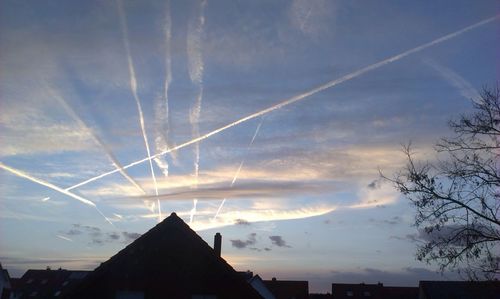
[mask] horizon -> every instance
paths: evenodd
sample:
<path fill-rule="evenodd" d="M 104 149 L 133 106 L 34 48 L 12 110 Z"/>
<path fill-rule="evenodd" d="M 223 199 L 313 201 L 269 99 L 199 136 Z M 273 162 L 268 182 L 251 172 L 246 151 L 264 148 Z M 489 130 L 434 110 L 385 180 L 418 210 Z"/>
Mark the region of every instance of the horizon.
<path fill-rule="evenodd" d="M 427 1 L 396 3 L 389 1 L 357 2 L 292 0 L 288 1 L 212 1 L 208 0 L 135 2 L 118 0 L 106 2 L 36 1 L 20 3 L 5 0 L 0 6 L 0 263 L 16 276 L 29 269 L 93 269 L 174 211 L 211 246 L 216 231 L 223 235 L 222 255 L 237 272 L 249 270 L 265 278 L 308 280 L 311 292 L 326 292 L 332 283 L 382 283 L 389 286 L 417 286 L 419 280 L 461 279 L 455 272 L 437 273 L 437 267 L 415 260 L 416 245 L 427 237 L 414 226 L 415 207 L 379 174 L 391 177 L 407 163 L 400 146 L 411 142 L 418 161 L 439 161 L 433 147 L 440 138 L 452 135 L 447 122 L 471 111 L 483 88 L 498 85 L 499 7 L 497 1 Z"/>

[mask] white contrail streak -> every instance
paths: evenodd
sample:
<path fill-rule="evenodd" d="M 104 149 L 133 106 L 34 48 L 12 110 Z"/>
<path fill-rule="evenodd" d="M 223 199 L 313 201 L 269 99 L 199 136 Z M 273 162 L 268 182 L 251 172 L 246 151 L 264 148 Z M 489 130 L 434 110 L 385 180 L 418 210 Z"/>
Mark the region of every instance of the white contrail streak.
<path fill-rule="evenodd" d="M 159 98 L 156 105 L 157 109 L 155 109 L 156 117 L 156 131 L 157 135 L 155 139 L 155 149 L 157 153 L 165 150 L 169 148 L 168 144 L 170 131 L 169 106 L 169 101 L 168 94 L 170 85 L 172 80 L 171 57 L 171 49 L 170 45 L 171 41 L 171 23 L 172 23 L 170 11 L 170 2 L 167 0 L 165 10 L 165 20 L 163 28 L 165 40 L 165 77 L 163 98 Z M 159 156 L 154 158 L 155 163 L 162 171 L 165 177 L 168 177 L 169 173 L 169 166 L 168 162 L 164 156 Z M 159 218 L 158 220 L 161 221 L 161 203 L 159 199 L 157 199 L 158 212 Z"/>
<path fill-rule="evenodd" d="M 261 119 L 261 121 L 256 128 L 255 132 L 248 146 L 246 151 L 248 152 L 252 146 L 259 132 L 263 122 L 263 119 Z M 231 183 L 230 187 L 233 187 L 237 179 L 244 164 L 244 159 L 243 159 L 240 164 L 235 174 Z"/>
<path fill-rule="evenodd" d="M 247 148 L 247 152 L 249 151 L 253 144 L 260 130 L 260 128 L 263 122 L 263 119 L 261 119 L 249 144 Z M 231 182 L 230 187 L 231 188 L 232 188 L 236 181 L 244 164 L 245 159 L 242 159 L 236 172 Z M 224 198 L 218 208 L 214 217 L 213 216 L 213 220 L 214 222 L 217 218 L 222 208 L 226 201 L 226 198 Z"/>
<path fill-rule="evenodd" d="M 82 128 L 90 135 L 93 140 L 105 153 L 110 161 L 112 162 L 116 169 L 119 169 L 120 174 L 139 190 L 142 194 L 146 194 L 145 190 L 131 177 L 128 174 L 123 168 L 121 164 L 109 148 L 93 131 L 85 122 L 75 111 L 63 97 L 62 97 L 49 86 L 47 89 L 52 98 L 55 99 L 78 124 Z M 50 199 L 50 197 L 46 197 L 41 201 L 46 201 Z"/>
<path fill-rule="evenodd" d="M 56 237 L 57 237 L 64 240 L 68 241 L 73 242 L 73 240 L 67 237 L 60 235 L 56 235 Z"/>
<path fill-rule="evenodd" d="M 201 108 L 203 95 L 203 78 L 204 64 L 202 52 L 202 37 L 205 20 L 204 16 L 204 12 L 207 1 L 205 0 L 201 0 L 199 8 L 196 13 L 196 19 L 188 24 L 187 45 L 188 68 L 190 78 L 197 90 L 194 104 L 190 111 L 189 120 L 192 127 L 192 137 L 195 138 L 199 137 L 199 120 L 201 112 Z M 194 149 L 194 175 L 195 179 L 194 188 L 196 189 L 198 186 L 200 151 L 199 143 L 196 143 Z M 192 223 L 196 211 L 197 199 L 193 199 L 193 206 L 190 217 L 190 224 Z"/>
<path fill-rule="evenodd" d="M 436 71 L 445 80 L 451 85 L 456 88 L 459 93 L 465 98 L 473 101 L 481 105 L 482 99 L 478 91 L 473 87 L 471 83 L 466 80 L 456 72 L 430 59 L 425 59 L 424 62 L 426 64 Z"/>
<path fill-rule="evenodd" d="M 126 22 L 126 18 L 125 14 L 121 0 L 117 0 L 117 4 L 122 32 L 122 37 L 127 57 L 128 66 L 130 78 L 130 87 L 138 109 L 140 125 L 145 145 L 150 167 L 152 179 L 154 184 L 155 194 L 158 195 L 158 188 L 153 166 L 148 139 L 146 132 L 144 118 L 140 99 L 137 92 L 137 83 L 134 66 L 131 54 L 128 36 L 128 31 Z M 160 207 L 158 204 L 158 221 L 160 222 L 162 218 Z"/>
<path fill-rule="evenodd" d="M 87 205 L 94 207 L 105 219 L 109 223 L 114 226 L 110 220 L 97 208 L 96 204 L 89 200 L 75 194 L 50 183 L 38 178 L 36 178 L 20 170 L 11 167 L 4 164 L 0 161 L 0 168 L 1 168 L 17 176 L 24 178 L 33 182 L 44 186 L 59 192 L 75 199 Z"/>
<path fill-rule="evenodd" d="M 446 41 L 476 28 L 496 20 L 500 17 L 500 15 L 482 21 L 459 30 L 407 51 L 358 70 L 348 74 L 342 77 L 328 82 L 315 88 L 301 94 L 292 97 L 270 107 L 247 116 L 191 140 L 175 146 L 152 156 L 141 159 L 124 166 L 125 169 L 138 165 L 162 155 L 181 149 L 190 145 L 195 144 L 220 133 L 228 129 L 286 106 L 306 98 L 314 94 L 355 78 L 368 72 L 379 68 L 387 64 L 394 62 L 412 54 L 419 52 L 435 45 Z M 120 170 L 116 169 L 88 179 L 69 188 L 73 189 L 85 185 L 89 183 L 118 172 Z"/>
<path fill-rule="evenodd" d="M 165 75 L 163 97 L 157 98 L 155 113 L 156 125 L 155 149 L 158 153 L 169 148 L 168 144 L 170 131 L 169 102 L 168 92 L 172 79 L 171 46 L 170 48 L 171 38 L 171 19 L 169 2 L 167 0 L 165 10 L 165 19 L 163 28 L 165 40 Z M 164 156 L 154 158 L 157 165 L 163 172 L 164 176 L 168 177 L 169 166 Z"/>
<path fill-rule="evenodd" d="M 93 202 L 75 194 L 54 185 L 41 179 L 36 178 L 24 172 L 8 166 L 0 162 L 0 168 L 1 168 L 13 174 L 44 186 L 64 194 L 80 201 L 84 203 L 89 206 L 96 207 L 96 206 Z"/>
<path fill-rule="evenodd" d="M 131 177 L 128 174 L 123 168 L 123 167 L 111 150 L 93 131 L 85 122 L 75 111 L 67 102 L 66 100 L 57 94 L 49 87 L 49 91 L 54 99 L 56 99 L 60 104 L 66 111 L 78 124 L 82 128 L 91 136 L 94 141 L 105 153 L 109 159 L 115 166 L 115 168 L 119 169 L 120 174 L 139 190 L 141 193 L 146 194 L 145 190 Z"/>

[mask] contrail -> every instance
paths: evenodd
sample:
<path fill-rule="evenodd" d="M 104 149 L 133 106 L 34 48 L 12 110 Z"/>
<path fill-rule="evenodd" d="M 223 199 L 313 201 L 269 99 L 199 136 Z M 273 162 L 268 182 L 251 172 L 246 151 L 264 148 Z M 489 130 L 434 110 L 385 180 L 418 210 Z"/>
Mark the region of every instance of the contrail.
<path fill-rule="evenodd" d="M 242 159 L 230 185 L 230 188 L 232 188 L 236 181 L 244 164 L 245 159 Z M 247 152 L 249 151 L 254 142 L 254 141 L 260 130 L 260 128 L 263 122 L 263 119 L 261 119 L 260 123 L 259 123 L 251 140 L 247 148 Z M 215 221 L 219 214 L 222 208 L 226 201 L 226 198 L 224 198 L 218 208 L 214 217 L 213 216 L 213 221 Z"/>
<path fill-rule="evenodd" d="M 73 240 L 67 237 L 60 235 L 56 235 L 56 237 L 57 237 L 64 240 L 68 241 L 73 242 Z"/>
<path fill-rule="evenodd" d="M 128 31 L 126 22 L 126 18 L 125 14 L 121 0 L 117 0 L 117 4 L 122 32 L 122 37 L 127 57 L 128 66 L 130 78 L 130 87 L 134 98 L 136 102 L 139 115 L 140 124 L 142 133 L 150 166 L 151 174 L 153 181 L 155 190 L 155 194 L 158 195 L 158 188 L 153 166 L 152 157 L 151 157 L 149 144 L 146 132 L 144 118 L 140 99 L 137 92 L 137 83 L 134 66 L 131 54 L 128 36 Z M 160 222 L 162 217 L 160 207 L 158 204 L 158 221 Z"/>
<path fill-rule="evenodd" d="M 170 147 L 168 145 L 170 128 L 169 109 L 169 103 L 168 92 L 172 80 L 171 57 L 171 49 L 170 45 L 171 41 L 171 20 L 169 0 L 168 2 L 167 0 L 165 10 L 165 19 L 163 28 L 165 40 L 165 75 L 163 95 L 162 97 L 157 98 L 155 111 L 156 129 L 155 148 L 156 152 L 161 152 Z M 165 176 L 168 176 L 169 167 L 168 163 L 163 156 L 161 157 L 156 157 L 154 160 Z"/>
<path fill-rule="evenodd" d="M 75 111 L 64 98 L 54 91 L 49 86 L 47 89 L 52 98 L 58 101 L 58 102 L 81 128 L 82 128 L 90 135 L 93 140 L 105 153 L 109 159 L 113 164 L 115 168 L 119 170 L 120 174 L 139 190 L 142 194 L 146 194 L 145 190 L 131 177 L 128 174 L 113 153 L 109 148 L 93 131 L 85 122 Z M 41 201 L 46 201 L 50 199 L 50 197 L 46 197 Z M 69 191 L 68 189 L 65 190 Z"/>
<path fill-rule="evenodd" d="M 162 155 L 181 149 L 190 145 L 195 144 L 220 133 L 228 129 L 286 106 L 306 98 L 319 92 L 355 78 L 388 64 L 394 62 L 412 54 L 419 52 L 435 45 L 446 41 L 469 31 L 498 19 L 499 15 L 474 24 L 444 36 L 422 45 L 363 68 L 348 74 L 340 78 L 328 82 L 313 89 L 287 99 L 277 104 L 265 109 L 252 114 L 221 127 L 203 135 L 158 153 L 153 156 L 144 158 L 128 164 L 123 167 L 125 169 L 138 165 Z M 118 172 L 120 170 L 116 169 L 88 179 L 69 188 L 73 189 L 85 185 L 89 183 Z"/>
<path fill-rule="evenodd" d="M 26 179 L 54 190 L 73 198 L 87 205 L 94 207 L 105 219 L 109 223 L 114 226 L 110 220 L 105 216 L 102 213 L 97 207 L 96 204 L 89 200 L 68 191 L 52 184 L 41 179 L 32 176 L 20 170 L 11 167 L 4 164 L 0 161 L 0 168 L 1 168 L 15 175 Z"/>
<path fill-rule="evenodd" d="M 72 193 L 68 191 L 58 187 L 50 183 L 40 179 L 36 178 L 25 173 L 21 171 L 8 166 L 0 162 L 0 168 L 1 168 L 11 173 L 20 177 L 22 177 L 31 181 L 47 187 L 54 190 L 64 194 L 80 201 L 84 203 L 89 206 L 96 207 L 96 206 L 93 202 L 82 197 Z"/>
<path fill-rule="evenodd" d="M 165 20 L 163 28 L 165 40 L 165 76 L 163 97 L 157 100 L 155 112 L 156 120 L 156 129 L 155 148 L 156 152 L 161 152 L 169 148 L 168 144 L 169 140 L 170 127 L 169 108 L 169 101 L 168 94 L 170 85 L 172 80 L 171 59 L 171 50 L 170 46 L 171 40 L 171 24 L 172 22 L 170 12 L 170 2 L 167 0 L 165 10 Z M 159 156 L 154 158 L 155 163 L 162 171 L 165 177 L 168 177 L 169 173 L 169 166 L 168 162 L 164 156 Z M 161 203 L 159 199 L 157 199 L 157 203 L 159 215 L 159 221 L 161 221 Z"/>
<path fill-rule="evenodd" d="M 465 98 L 473 101 L 481 105 L 482 99 L 478 91 L 473 87 L 471 83 L 466 80 L 461 76 L 454 71 L 430 59 L 425 59 L 424 63 L 431 67 L 433 69 L 451 85 L 457 89 L 461 95 Z"/>
<path fill-rule="evenodd" d="M 203 95 L 203 79 L 204 63 L 202 53 L 202 42 L 201 40 L 205 21 L 204 12 L 207 1 L 205 0 L 201 0 L 199 8 L 197 11 L 196 19 L 188 24 L 187 45 L 188 68 L 190 78 L 192 82 L 196 87 L 197 91 L 194 104 L 190 111 L 189 120 L 192 127 L 192 134 L 193 138 L 199 137 L 199 120 L 201 112 L 201 108 Z M 194 164 L 194 173 L 195 181 L 194 188 L 196 189 L 198 185 L 200 150 L 199 143 L 195 143 L 194 152 L 195 157 Z M 196 211 L 197 199 L 193 199 L 193 206 L 190 217 L 190 223 L 192 223 Z"/>

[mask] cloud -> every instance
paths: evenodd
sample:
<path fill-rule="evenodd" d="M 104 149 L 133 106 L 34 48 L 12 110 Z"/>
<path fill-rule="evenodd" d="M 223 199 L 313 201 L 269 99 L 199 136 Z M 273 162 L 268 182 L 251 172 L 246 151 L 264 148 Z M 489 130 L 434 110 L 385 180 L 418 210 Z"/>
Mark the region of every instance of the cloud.
<path fill-rule="evenodd" d="M 380 188 L 380 182 L 379 180 L 375 180 L 373 181 L 367 185 L 368 188 L 373 190 L 376 189 Z"/>
<path fill-rule="evenodd" d="M 110 240 L 118 240 L 120 239 L 120 235 L 118 233 L 114 232 L 110 233 L 108 233 L 107 236 Z"/>
<path fill-rule="evenodd" d="M 110 231 L 106 232 L 97 227 L 85 225 L 77 224 L 73 224 L 71 229 L 65 231 L 61 231 L 62 236 L 84 237 L 88 239 L 88 243 L 94 245 L 103 245 L 106 243 L 113 243 L 118 242 L 129 243 L 135 240 L 142 235 L 138 233 L 124 231 L 120 232 L 114 231 Z"/>
<path fill-rule="evenodd" d="M 71 236 L 83 234 L 81 233 L 83 232 L 77 229 L 70 229 L 69 231 L 65 232 L 65 234 Z"/>
<path fill-rule="evenodd" d="M 214 209 L 206 210 L 202 208 L 197 212 L 197 220 L 190 224 L 191 229 L 198 231 L 227 226 L 235 225 L 236 219 L 244 219 L 249 222 L 254 223 L 268 221 L 273 221 L 299 219 L 323 215 L 331 212 L 335 210 L 336 206 L 316 205 L 309 205 L 308 207 L 280 209 L 263 206 L 259 208 L 246 208 L 242 206 L 237 208 L 227 207 L 225 213 L 220 213 L 216 221 L 213 221 Z M 155 218 L 157 215 L 153 213 L 139 216 L 139 217 L 146 218 Z M 179 212 L 178 215 L 189 215 L 189 212 Z"/>
<path fill-rule="evenodd" d="M 125 231 L 121 233 L 125 239 L 127 243 L 130 242 L 134 241 L 140 237 L 142 235 L 138 233 L 128 232 Z"/>
<path fill-rule="evenodd" d="M 252 233 L 247 236 L 247 240 L 242 240 L 238 239 L 234 240 L 230 240 L 233 247 L 237 248 L 238 249 L 243 249 L 256 244 L 256 233 Z"/>
<path fill-rule="evenodd" d="M 391 225 L 397 225 L 402 223 L 403 222 L 403 218 L 399 216 L 394 216 L 388 219 L 379 220 L 371 218 L 370 217 L 369 221 L 376 224 Z"/>
<path fill-rule="evenodd" d="M 242 219 L 237 219 L 234 221 L 235 225 L 248 226 L 249 226 L 252 224 L 246 220 Z"/>
<path fill-rule="evenodd" d="M 272 242 L 273 245 L 280 247 L 284 247 L 291 248 L 291 246 L 287 245 L 286 241 L 281 237 L 283 236 L 275 235 L 273 236 L 269 236 L 269 238 Z"/>
<path fill-rule="evenodd" d="M 370 188 L 363 188 L 358 191 L 358 202 L 354 203 L 348 207 L 357 209 L 360 208 L 365 208 L 384 207 L 385 205 L 392 204 L 396 203 L 400 195 L 394 187 L 388 183 L 384 183 L 386 184 L 381 184 L 378 188 L 374 189 Z"/>
<path fill-rule="evenodd" d="M 307 1 L 309 0 L 295 0 L 291 2 L 288 14 L 291 25 L 297 30 L 309 37 L 315 40 L 321 37 L 321 36 L 330 35 L 335 31 L 335 27 L 331 24 L 335 19 L 335 14 L 336 10 L 333 1 L 325 0 Z"/>
<path fill-rule="evenodd" d="M 168 194 L 161 194 L 158 196 L 139 197 L 145 199 L 150 199 L 157 198 L 161 200 L 192 200 L 192 198 L 218 200 L 222 198 L 266 198 L 283 197 L 287 195 L 305 193 L 309 194 L 314 193 L 319 194 L 323 191 L 334 188 L 329 184 L 325 184 L 309 182 L 273 182 L 264 181 L 260 182 L 242 182 L 235 186 L 219 186 L 219 184 L 215 186 L 207 185 L 194 189 L 190 188 L 186 190 L 172 192 Z"/>

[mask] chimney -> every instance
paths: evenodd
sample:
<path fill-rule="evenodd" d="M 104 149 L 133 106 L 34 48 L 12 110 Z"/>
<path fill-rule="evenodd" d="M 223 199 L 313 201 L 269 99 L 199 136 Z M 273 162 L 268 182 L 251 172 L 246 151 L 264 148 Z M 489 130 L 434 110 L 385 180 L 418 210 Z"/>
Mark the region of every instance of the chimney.
<path fill-rule="evenodd" d="M 215 253 L 219 256 L 221 256 L 221 248 L 222 238 L 221 234 L 217 232 L 214 237 L 214 249 Z"/>

